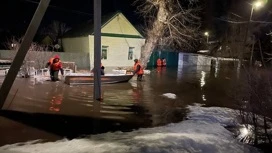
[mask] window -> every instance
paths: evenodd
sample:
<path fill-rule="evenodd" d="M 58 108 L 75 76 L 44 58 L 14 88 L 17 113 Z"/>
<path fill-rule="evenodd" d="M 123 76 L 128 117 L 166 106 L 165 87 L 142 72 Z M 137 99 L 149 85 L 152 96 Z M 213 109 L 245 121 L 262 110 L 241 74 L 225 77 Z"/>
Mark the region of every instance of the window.
<path fill-rule="evenodd" d="M 128 56 L 128 60 L 133 60 L 133 55 L 134 47 L 129 47 Z"/>
<path fill-rule="evenodd" d="M 102 52 L 101 59 L 106 60 L 107 58 L 108 46 L 102 46 Z"/>

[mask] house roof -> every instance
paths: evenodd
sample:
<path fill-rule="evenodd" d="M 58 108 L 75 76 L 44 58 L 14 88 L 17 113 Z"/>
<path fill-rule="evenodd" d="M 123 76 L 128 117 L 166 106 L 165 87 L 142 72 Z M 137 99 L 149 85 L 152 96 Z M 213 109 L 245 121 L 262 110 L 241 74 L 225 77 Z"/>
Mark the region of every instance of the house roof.
<path fill-rule="evenodd" d="M 94 27 L 93 20 L 90 20 L 85 23 L 79 25 L 75 28 L 74 28 L 67 32 L 63 35 L 63 38 L 67 38 L 76 37 L 92 35 L 94 34 Z M 111 13 L 101 17 L 101 29 L 105 26 L 117 16 L 120 14 L 124 15 L 119 11 L 117 11 L 112 13 Z M 139 33 L 139 34 L 143 35 L 139 32 L 139 30 L 134 27 Z"/>

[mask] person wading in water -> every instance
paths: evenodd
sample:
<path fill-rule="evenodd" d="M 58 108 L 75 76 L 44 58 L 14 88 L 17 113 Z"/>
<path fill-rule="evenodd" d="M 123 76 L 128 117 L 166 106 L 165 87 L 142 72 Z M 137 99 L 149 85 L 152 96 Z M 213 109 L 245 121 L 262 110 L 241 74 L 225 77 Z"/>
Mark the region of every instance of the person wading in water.
<path fill-rule="evenodd" d="M 140 63 L 138 59 L 135 59 L 134 62 L 135 62 L 134 67 L 133 75 L 137 74 L 137 81 L 142 81 L 142 78 L 144 71 L 143 72 L 143 67 Z"/>
<path fill-rule="evenodd" d="M 57 55 L 55 55 L 52 59 L 51 57 L 47 64 L 47 67 L 50 67 L 50 75 L 51 81 L 59 81 L 58 74 L 60 70 L 63 77 L 64 71 L 63 73 L 62 63 L 59 56 Z"/>

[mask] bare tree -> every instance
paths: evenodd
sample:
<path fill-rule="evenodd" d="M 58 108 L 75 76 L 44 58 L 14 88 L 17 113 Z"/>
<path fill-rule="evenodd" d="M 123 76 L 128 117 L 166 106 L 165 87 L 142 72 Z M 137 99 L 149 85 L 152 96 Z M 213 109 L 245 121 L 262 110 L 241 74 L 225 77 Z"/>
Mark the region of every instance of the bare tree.
<path fill-rule="evenodd" d="M 251 41 L 247 44 L 247 47 L 244 47 L 244 40 L 246 36 L 247 22 L 241 21 L 242 19 L 239 15 L 229 12 L 227 15 L 216 19 L 220 21 L 227 23 L 223 34 L 219 36 L 219 42 L 213 49 L 211 53 L 212 56 L 224 57 L 235 58 L 247 57 L 248 59 L 250 56 L 250 44 L 255 44 L 253 43 L 255 42 Z M 247 37 L 253 36 L 252 35 L 250 30 L 250 34 Z"/>
<path fill-rule="evenodd" d="M 264 37 L 269 37 L 271 35 L 271 31 L 267 33 L 268 25 L 269 27 L 270 22 L 262 21 L 250 21 L 249 25 L 247 21 L 240 16 L 234 13 L 230 12 L 226 17 L 216 18 L 221 21 L 228 23 L 224 35 L 221 35 L 220 42 L 219 46 L 213 50 L 212 55 L 219 56 L 239 58 L 241 60 L 247 59 L 251 62 L 248 63 L 252 66 L 253 66 L 253 61 L 258 60 L 264 60 L 263 59 L 263 55 L 262 57 L 263 51 L 269 52 L 270 52 L 267 48 L 267 47 L 262 51 L 260 51 L 261 49 L 260 44 L 263 44 L 263 46 L 270 46 L 270 42 L 265 42 L 268 40 Z M 261 54 L 261 59 L 257 59 L 257 58 L 253 56 L 258 53 Z M 259 52 L 254 53 L 255 50 L 260 50 L 259 51 Z M 259 49 L 256 49 L 258 46 L 259 46 Z M 262 65 L 263 64 L 265 63 L 262 61 Z M 267 36 L 264 35 L 265 32 Z"/>
<path fill-rule="evenodd" d="M 271 36 L 272 38 L 272 32 L 270 31 L 267 35 Z"/>
<path fill-rule="evenodd" d="M 60 39 L 65 33 L 71 29 L 71 28 L 66 25 L 66 24 L 59 21 L 53 21 L 49 26 L 43 29 L 41 33 L 43 34 L 41 35 L 45 35 L 50 36 L 50 37 L 53 41 L 53 44 L 56 45 L 56 44 L 60 45 L 61 48 L 62 46 L 62 39 Z"/>
<path fill-rule="evenodd" d="M 272 106 L 271 100 L 272 92 L 272 88 L 271 79 L 269 70 L 256 68 L 251 68 L 245 70 L 244 76 L 239 80 L 235 80 L 233 83 L 233 87 L 230 92 L 236 105 L 239 110 L 239 116 L 243 124 L 245 124 L 252 136 L 247 136 L 241 140 L 248 143 L 258 145 L 256 144 L 263 143 L 272 144 L 272 133 L 268 131 L 271 127 L 272 119 L 271 121 L 272 113 L 271 114 Z"/>
<path fill-rule="evenodd" d="M 20 47 L 21 43 L 23 39 L 23 37 L 19 38 L 13 37 L 12 38 L 7 40 L 5 43 L 6 48 L 10 49 L 8 50 L 13 50 L 17 51 Z M 43 46 L 38 44 L 34 42 L 33 42 L 30 47 L 29 50 L 30 51 L 48 51 L 46 46 Z"/>
<path fill-rule="evenodd" d="M 184 50 L 193 50 L 196 45 L 197 39 L 199 35 L 199 29 L 201 24 L 199 15 L 198 14 L 200 10 L 197 5 L 197 0 L 186 0 L 182 1 L 182 3 L 178 0 L 138 0 L 134 3 L 138 4 L 138 11 L 140 12 L 147 22 L 146 35 L 147 36 L 145 45 L 142 47 L 141 61 L 144 67 L 146 66 L 149 59 L 153 51 L 158 45 L 165 46 L 168 48 L 181 48 Z"/>

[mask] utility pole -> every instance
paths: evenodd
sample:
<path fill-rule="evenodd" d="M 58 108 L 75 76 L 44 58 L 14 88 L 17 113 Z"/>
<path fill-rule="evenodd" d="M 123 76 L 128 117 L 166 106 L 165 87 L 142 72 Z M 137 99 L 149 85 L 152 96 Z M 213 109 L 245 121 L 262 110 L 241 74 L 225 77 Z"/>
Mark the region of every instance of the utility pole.
<path fill-rule="evenodd" d="M 242 51 L 241 58 L 242 62 L 243 61 L 243 57 L 245 50 L 246 52 L 247 46 L 246 48 L 247 42 L 247 38 L 248 40 L 247 36 L 248 38 L 249 29 L 252 18 L 253 13 L 254 9 L 254 5 L 252 5 L 251 12 L 247 23 L 245 36 L 244 41 L 243 47 L 244 46 L 243 48 L 245 49 Z"/>
<path fill-rule="evenodd" d="M 102 101 L 101 90 L 101 0 L 94 0 L 94 100 Z"/>
<path fill-rule="evenodd" d="M 206 41 L 208 45 L 209 42 L 209 32 L 205 32 L 204 34 L 206 37 Z"/>
<path fill-rule="evenodd" d="M 50 0 L 41 0 L 32 19 L 24 36 L 23 40 L 19 49 L 16 54 L 14 59 L 1 87 L 0 92 L 0 108 L 2 109 L 3 106 L 9 93 L 11 88 L 18 73 L 27 53 L 35 35 L 37 31 L 43 17 L 45 13 L 50 2 Z"/>
<path fill-rule="evenodd" d="M 252 5 L 250 14 L 247 25 L 246 30 L 244 41 L 244 51 L 242 52 L 241 59 L 242 60 L 243 60 L 243 56 L 244 52 L 247 48 L 246 46 L 247 44 L 247 39 L 249 31 L 250 25 L 251 21 L 252 23 L 252 18 L 254 10 L 255 9 L 257 9 L 263 6 L 264 4 L 265 3 L 261 0 L 256 0 Z M 252 66 L 252 60 L 253 56 L 254 46 L 252 46 L 251 52 L 250 63 L 251 65 L 249 66 Z M 255 43 L 254 41 L 253 43 Z"/>
<path fill-rule="evenodd" d="M 253 34 L 253 42 L 251 50 L 250 62 L 250 66 L 252 66 L 253 58 L 254 51 L 255 45 L 255 36 Z"/>

